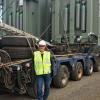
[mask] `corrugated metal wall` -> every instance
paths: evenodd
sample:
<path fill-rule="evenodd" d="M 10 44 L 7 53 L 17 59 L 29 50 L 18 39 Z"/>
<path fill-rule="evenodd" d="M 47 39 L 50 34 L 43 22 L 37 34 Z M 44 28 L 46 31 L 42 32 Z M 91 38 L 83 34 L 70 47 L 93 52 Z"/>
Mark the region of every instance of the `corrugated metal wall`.
<path fill-rule="evenodd" d="M 44 32 L 44 31 L 50 23 L 50 3 L 51 5 L 50 1 L 52 0 L 24 0 L 22 4 L 20 6 L 20 0 L 4 0 L 3 7 L 3 9 L 4 7 L 3 12 L 6 12 L 3 15 L 3 21 L 8 24 L 14 26 L 15 26 L 15 27 L 30 33 L 36 35 L 36 36 L 40 36 L 41 33 Z M 47 37 L 49 37 L 47 33 L 45 36 L 48 40 L 49 38 Z"/>
<path fill-rule="evenodd" d="M 100 23 L 99 24 L 100 18 L 100 8 L 99 0 L 23 0 L 23 2 L 20 6 L 19 1 L 20 0 L 3 0 L 3 11 L 7 10 L 6 13 L 3 14 L 3 21 L 9 24 L 32 34 L 37 35 L 35 36 L 40 36 L 48 26 L 51 22 L 52 27 L 52 31 L 49 29 L 45 34 L 43 37 L 45 40 L 49 40 L 51 39 L 56 41 L 61 42 L 61 38 L 66 35 L 71 44 L 72 44 L 77 36 L 81 36 L 83 37 L 83 41 L 88 41 L 88 33 L 92 32 L 99 36 L 100 32 L 100 27 L 99 29 Z M 12 4 L 10 3 L 13 2 Z M 99 39 L 98 42 L 99 44 Z"/>

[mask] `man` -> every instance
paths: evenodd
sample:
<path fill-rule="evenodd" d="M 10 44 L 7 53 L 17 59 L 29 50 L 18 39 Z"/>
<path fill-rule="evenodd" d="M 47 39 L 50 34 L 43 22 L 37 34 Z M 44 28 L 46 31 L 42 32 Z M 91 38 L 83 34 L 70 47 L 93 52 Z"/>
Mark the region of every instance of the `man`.
<path fill-rule="evenodd" d="M 46 51 L 46 42 L 43 40 L 42 39 L 39 43 L 38 48 L 39 50 L 34 52 L 34 68 L 36 76 L 37 86 L 37 99 L 40 100 L 47 100 L 50 90 L 50 86 L 52 78 L 51 77 L 51 53 L 48 51 Z M 44 85 L 44 93 L 43 90 L 43 83 Z"/>

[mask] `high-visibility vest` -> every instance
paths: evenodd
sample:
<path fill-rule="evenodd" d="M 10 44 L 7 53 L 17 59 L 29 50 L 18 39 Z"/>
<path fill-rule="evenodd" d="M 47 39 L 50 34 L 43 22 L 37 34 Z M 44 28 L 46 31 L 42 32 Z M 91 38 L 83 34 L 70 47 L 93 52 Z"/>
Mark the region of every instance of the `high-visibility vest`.
<path fill-rule="evenodd" d="M 51 65 L 50 56 L 50 52 L 48 51 L 44 51 L 43 56 L 43 57 L 42 59 L 41 52 L 39 51 L 35 51 L 34 54 L 34 67 L 36 75 L 40 75 L 47 74 L 51 73 Z"/>

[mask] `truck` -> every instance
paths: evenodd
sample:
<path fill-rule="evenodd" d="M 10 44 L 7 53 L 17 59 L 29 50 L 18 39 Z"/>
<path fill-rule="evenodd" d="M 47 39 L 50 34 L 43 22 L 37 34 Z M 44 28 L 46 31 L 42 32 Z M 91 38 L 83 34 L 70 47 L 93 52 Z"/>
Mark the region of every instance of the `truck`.
<path fill-rule="evenodd" d="M 10 25 L 8 25 L 4 23 L 0 22 L 0 29 L 2 34 L 3 32 L 3 35 L 0 40 L 0 89 L 13 93 L 23 94 L 27 94 L 32 97 L 36 98 L 37 92 L 36 82 L 32 67 L 32 61 L 33 63 L 32 57 L 34 50 L 37 49 L 37 44 L 40 39 L 45 37 L 45 41 L 47 38 L 50 40 L 52 39 L 51 43 L 46 41 L 48 49 L 54 53 L 53 71 L 53 75 L 52 86 L 56 87 L 57 88 L 64 88 L 68 83 L 69 79 L 71 79 L 75 81 L 80 81 L 83 75 L 87 75 L 88 76 L 93 74 L 93 72 L 98 72 L 100 69 L 100 64 L 99 66 L 100 58 L 100 48 L 95 47 L 98 51 L 98 52 L 90 50 L 92 48 L 97 44 L 99 45 L 100 44 L 99 37 L 99 25 L 100 15 L 98 10 L 100 5 L 99 4 L 99 0 L 44 0 L 24 0 L 22 5 L 19 5 L 18 0 L 12 1 L 10 4 L 10 0 L 2 0 L 4 1 L 3 10 L 3 22 L 5 22 L 9 24 Z M 38 35 L 43 32 L 40 37 L 37 38 L 37 37 L 33 35 L 13 27 L 11 25 L 15 25 L 15 26 L 25 30 L 25 31 L 29 31 Z M 44 29 L 46 29 L 45 32 L 44 31 L 43 33 Z M 49 34 L 44 34 L 44 33 L 48 33 Z M 14 8 L 13 10 L 12 12 L 12 8 Z"/>
<path fill-rule="evenodd" d="M 6 36 L 3 36 L 0 40 L 0 84 L 0 89 L 8 91 L 8 92 L 22 94 L 27 94 L 32 97 L 36 98 L 37 92 L 36 82 L 34 73 L 33 72 L 32 61 L 33 63 L 32 57 L 34 50 L 37 49 L 37 42 L 35 41 L 39 41 L 39 38 L 10 26 L 4 23 L 0 23 L 0 28 L 3 32 L 4 31 L 8 32 Z M 53 67 L 53 75 L 52 86 L 53 86 L 57 88 L 63 88 L 66 86 L 67 86 L 69 79 L 71 79 L 75 81 L 81 80 L 81 79 L 83 75 L 87 75 L 88 76 L 93 74 L 93 70 L 94 72 L 98 72 L 100 69 L 99 61 L 100 57 L 100 52 L 98 53 L 92 53 L 90 49 L 96 44 L 73 44 L 75 45 L 67 44 L 59 44 L 46 42 L 47 44 L 48 49 L 54 53 L 54 60 L 52 65 Z M 88 50 L 85 52 L 84 52 L 84 48 Z M 72 49 L 68 50 L 70 46 Z M 75 49 L 76 47 L 76 51 L 74 48 L 73 50 L 73 45 Z M 78 50 L 81 48 L 83 48 L 82 50 Z"/>

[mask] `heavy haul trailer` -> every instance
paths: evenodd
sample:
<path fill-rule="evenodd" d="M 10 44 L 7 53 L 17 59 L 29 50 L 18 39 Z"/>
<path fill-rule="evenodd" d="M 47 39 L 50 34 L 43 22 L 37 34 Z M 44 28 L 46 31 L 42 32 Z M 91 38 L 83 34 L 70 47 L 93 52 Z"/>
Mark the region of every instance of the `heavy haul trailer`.
<path fill-rule="evenodd" d="M 16 61 L 18 60 L 11 62 L 10 60 L 9 62 L 9 57 L 6 51 L 0 50 L 1 63 L 0 64 L 0 87 L 2 87 L 4 89 L 9 90 L 9 91 L 14 93 L 16 92 L 20 94 L 26 94 L 26 92 L 29 96 L 36 97 L 36 90 L 37 92 L 36 85 L 35 76 L 33 76 L 32 69 L 32 64 L 31 66 L 32 61 L 31 59 L 27 59 Z M 99 67 L 97 66 L 96 61 L 94 57 L 95 56 L 85 54 L 73 53 L 74 54 L 58 55 L 53 55 L 55 56 L 55 60 L 53 64 L 54 68 L 54 72 L 52 73 L 56 76 L 53 77 L 52 85 L 57 88 L 62 88 L 66 86 L 68 82 L 69 78 L 76 81 L 80 80 L 82 78 L 83 74 L 87 75 L 91 75 L 93 72 L 94 71 L 99 71 Z"/>
<path fill-rule="evenodd" d="M 94 72 L 92 71 L 99 71 L 99 67 L 96 65 L 96 61 L 94 57 L 94 56 L 89 55 L 85 54 L 80 54 L 76 53 L 76 55 L 74 52 L 73 54 L 63 55 L 54 55 L 56 56 L 57 68 L 57 72 L 55 76 L 54 77 L 53 82 L 55 87 L 60 88 L 65 87 L 67 85 L 68 81 L 69 78 L 75 81 L 77 81 L 81 79 L 84 74 L 86 75 L 90 75 Z"/>
<path fill-rule="evenodd" d="M 14 93 L 16 92 L 20 94 L 26 94 L 26 92 L 29 96 L 36 97 L 37 89 L 36 90 L 36 85 L 35 76 L 33 76 L 32 69 L 32 59 L 27 59 L 23 58 L 17 59 L 17 58 L 12 61 L 11 62 L 11 58 L 14 56 L 10 54 L 12 53 L 10 52 L 6 52 L 9 50 L 5 49 L 7 50 L 0 50 L 0 60 L 1 58 L 0 66 L 0 86 L 4 89 Z M 54 57 L 55 59 L 53 63 L 54 73 L 53 71 L 54 76 L 53 78 L 52 85 L 57 88 L 62 88 L 66 86 L 68 82 L 69 78 L 76 81 L 80 80 L 82 78 L 83 74 L 90 75 L 94 72 L 92 71 L 99 71 L 99 67 L 97 65 L 95 57 L 93 55 L 86 53 L 88 54 L 82 53 L 75 53 L 71 52 L 73 53 L 67 53 L 63 55 L 54 54 Z M 11 43 L 14 43 L 14 41 L 11 42 L 11 39 L 15 39 L 9 37 L 10 41 L 9 43 L 5 45 L 6 47 L 9 44 L 10 47 Z M 53 47 L 49 48 L 52 50 Z M 21 56 L 19 57 L 24 57 L 22 56 Z M 18 40 L 18 37 L 17 38 Z M 18 47 L 18 44 L 17 45 Z M 18 52 L 17 53 L 18 55 Z"/>
<path fill-rule="evenodd" d="M 35 45 L 30 41 L 30 37 L 32 37 L 31 39 L 39 40 L 38 39 L 38 38 L 34 36 L 19 30 L 3 23 L 0 24 L 0 29 L 14 35 L 14 36 L 6 36 L 2 37 L 1 41 L 0 60 L 0 87 L 1 87 L 6 90 L 8 90 L 13 93 L 16 92 L 20 94 L 24 94 L 26 93 L 30 96 L 31 96 L 35 97 L 37 89 L 36 88 L 36 82 L 32 72 L 32 58 L 33 57 L 29 56 L 31 54 L 32 56 L 32 52 L 30 51 L 32 50 L 28 51 L 25 49 L 18 49 L 18 47 L 20 44 L 20 46 L 25 48 L 29 45 L 31 50 L 33 48 L 31 47 Z M 61 54 L 60 52 L 61 55 L 56 54 L 56 50 L 54 50 L 56 45 L 55 46 L 47 42 L 48 47 L 53 51 L 54 51 L 54 57 L 55 59 L 53 63 L 54 73 L 53 71 L 54 76 L 53 78 L 52 85 L 53 85 L 58 88 L 62 88 L 66 86 L 68 82 L 68 79 L 71 78 L 71 79 L 76 81 L 81 79 L 83 75 L 83 74 L 90 75 L 94 72 L 92 71 L 99 71 L 99 67 L 97 65 L 95 57 L 89 53 L 77 53 L 71 52 L 73 53 L 63 52 L 66 54 Z M 63 44 L 59 47 L 63 48 Z M 18 36 L 15 36 L 16 34 Z M 28 57 L 27 54 L 27 52 L 28 53 Z M 17 45 L 16 43 L 17 41 Z M 28 41 L 25 41 L 26 40 Z M 18 43 L 19 41 L 19 44 Z M 15 48 L 17 49 L 14 49 Z"/>

